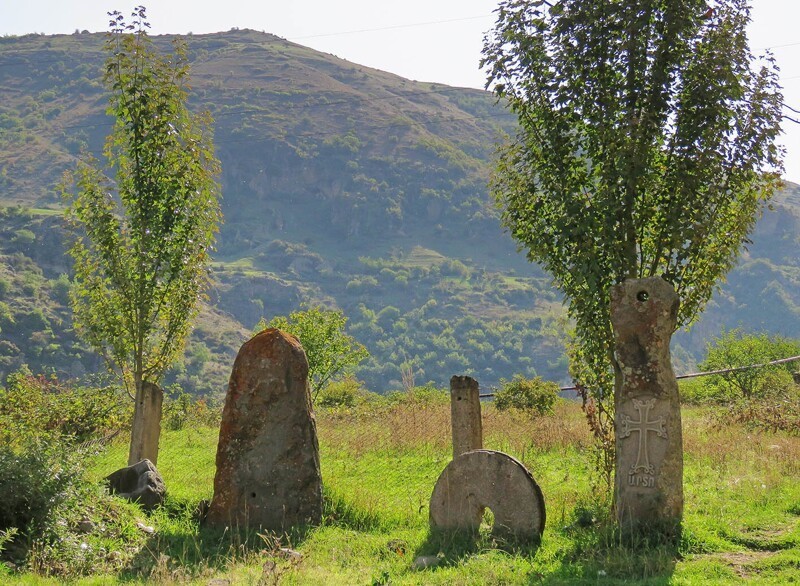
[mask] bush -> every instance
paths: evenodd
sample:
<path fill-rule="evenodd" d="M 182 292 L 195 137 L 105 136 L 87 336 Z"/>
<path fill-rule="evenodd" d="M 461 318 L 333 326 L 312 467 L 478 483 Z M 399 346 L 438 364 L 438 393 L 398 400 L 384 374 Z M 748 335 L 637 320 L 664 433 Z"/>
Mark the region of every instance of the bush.
<path fill-rule="evenodd" d="M 70 300 L 70 293 L 72 286 L 68 276 L 62 272 L 57 279 L 49 281 L 53 297 L 56 300 L 64 305 L 68 305 Z"/>
<path fill-rule="evenodd" d="M 321 407 L 353 407 L 367 401 L 372 393 L 365 389 L 363 383 L 350 374 L 342 379 L 337 381 L 332 381 L 322 388 L 317 397 L 316 404 Z"/>
<path fill-rule="evenodd" d="M 707 346 L 707 358 L 699 367 L 705 371 L 720 370 L 765 363 L 779 359 L 800 355 L 800 341 L 764 334 L 748 334 L 739 329 L 724 331 Z M 740 399 L 763 399 L 772 396 L 785 396 L 793 385 L 792 374 L 797 367 L 797 363 L 787 363 L 709 376 L 703 379 L 703 383 L 707 388 L 707 395 L 719 402 L 734 402 Z"/>
<path fill-rule="evenodd" d="M 390 393 L 387 397 L 388 402 L 396 404 L 420 406 L 425 406 L 450 403 L 450 394 L 448 390 L 436 388 L 433 384 L 428 384 L 424 386 L 416 386 L 406 391 L 397 391 Z"/>
<path fill-rule="evenodd" d="M 690 379 L 682 379 L 678 381 L 679 393 L 681 403 L 689 405 L 699 405 L 708 403 L 714 401 L 714 396 L 711 388 L 704 382 L 702 378 L 692 378 Z"/>
<path fill-rule="evenodd" d="M 791 397 L 777 398 L 769 398 L 756 401 L 741 400 L 713 412 L 712 418 L 716 426 L 720 428 L 727 427 L 732 424 L 740 424 L 754 431 L 776 432 L 781 431 L 800 436 L 800 396 L 796 395 Z"/>
<path fill-rule="evenodd" d="M 211 402 L 204 398 L 197 398 L 185 392 L 177 385 L 171 385 L 165 392 L 165 400 L 163 410 L 163 423 L 166 428 L 172 430 L 179 430 L 188 427 L 211 427 L 218 426 L 221 420 L 222 406 L 216 402 Z"/>
<path fill-rule="evenodd" d="M 88 440 L 118 429 L 128 421 L 128 411 L 131 406 L 120 389 L 112 386 L 102 387 L 66 386 L 55 379 L 32 375 L 26 366 L 8 376 L 6 389 L 0 390 L 0 442 L 17 443 L 28 438 L 37 438 L 45 435 L 68 436 L 79 442 Z"/>
<path fill-rule="evenodd" d="M 132 543 L 143 541 L 142 533 L 135 528 L 137 507 L 109 496 L 100 486 L 87 482 L 83 465 L 89 455 L 77 445 L 52 437 L 28 441 L 15 449 L 8 445 L 0 445 L 0 539 L 4 542 L 0 548 L 0 559 L 44 575 L 74 576 L 120 569 L 133 555 Z"/>
<path fill-rule="evenodd" d="M 66 496 L 66 490 L 69 486 L 72 475 L 66 471 L 77 468 L 79 461 L 73 449 L 64 450 L 56 443 L 40 439 L 26 444 L 18 453 L 8 445 L 0 445 L 0 530 L 5 531 L 15 529 L 26 534 L 40 532 L 52 509 L 58 507 Z"/>
<path fill-rule="evenodd" d="M 552 413 L 554 405 L 558 397 L 559 387 L 555 382 L 545 381 L 538 376 L 531 379 L 526 378 L 520 375 L 515 375 L 511 381 L 501 380 L 501 388 L 495 394 L 494 400 L 496 408 L 501 411 L 509 409 L 516 409 L 534 415 L 543 415 Z"/>

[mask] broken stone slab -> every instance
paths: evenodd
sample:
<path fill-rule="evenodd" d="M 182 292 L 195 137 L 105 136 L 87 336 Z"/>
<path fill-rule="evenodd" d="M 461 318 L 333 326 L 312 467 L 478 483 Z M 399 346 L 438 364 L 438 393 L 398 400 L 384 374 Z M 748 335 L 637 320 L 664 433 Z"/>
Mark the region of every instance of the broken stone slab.
<path fill-rule="evenodd" d="M 106 480 L 110 493 L 134 502 L 138 502 L 145 510 L 152 510 L 161 505 L 166 497 L 166 487 L 162 477 L 158 472 L 154 464 L 145 459 L 132 465 L 118 470 L 107 476 Z"/>
<path fill-rule="evenodd" d="M 540 539 L 545 525 L 545 505 L 542 492 L 530 473 L 519 461 L 504 453 L 490 450 L 474 450 L 460 455 L 450 462 L 437 480 L 430 501 L 430 524 L 433 529 L 441 531 L 463 531 L 477 534 L 486 508 L 490 509 L 494 516 L 493 534 L 499 537 L 513 539 L 517 541 L 535 541 Z"/>
<path fill-rule="evenodd" d="M 143 460 L 150 460 L 155 466 L 157 462 L 161 429 L 163 399 L 164 393 L 158 385 L 144 381 L 136 395 L 136 403 L 132 425 L 128 464 L 132 465 Z"/>
<path fill-rule="evenodd" d="M 450 381 L 451 399 L 451 421 L 453 444 L 453 452 L 454 458 L 463 453 L 483 448 L 482 439 L 482 427 L 481 408 L 478 381 L 468 376 L 453 376 Z"/>
<path fill-rule="evenodd" d="M 616 365 L 615 404 L 616 457 L 615 462 L 615 511 L 619 527 L 626 533 L 642 533 L 677 536 L 680 526 L 684 504 L 683 489 L 683 452 L 679 392 L 670 357 L 670 341 L 677 324 L 679 298 L 670 283 L 658 277 L 627 280 L 611 289 L 611 318 L 614 336 Z"/>
<path fill-rule="evenodd" d="M 302 347 L 297 339 L 276 329 L 266 329 L 242 345 L 234 364 L 223 412 L 217 454 L 213 496 L 206 518 L 206 524 L 219 527 L 257 527 L 281 533 L 293 527 L 320 523 L 322 513 L 322 488 L 315 418 L 312 409 L 308 378 L 308 363 Z"/>

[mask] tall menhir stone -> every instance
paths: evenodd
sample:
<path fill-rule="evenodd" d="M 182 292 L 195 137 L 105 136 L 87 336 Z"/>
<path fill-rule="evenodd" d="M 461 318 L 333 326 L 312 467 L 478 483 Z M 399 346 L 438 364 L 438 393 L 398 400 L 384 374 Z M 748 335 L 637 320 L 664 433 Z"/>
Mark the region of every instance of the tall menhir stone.
<path fill-rule="evenodd" d="M 308 363 L 303 349 L 298 340 L 276 329 L 266 329 L 243 345 L 235 360 L 224 407 L 217 454 L 213 497 L 206 520 L 212 526 L 257 527 L 281 533 L 295 526 L 320 523 L 322 508 L 322 489 L 316 424 L 312 410 L 308 379 Z"/>
<path fill-rule="evenodd" d="M 611 319 L 614 333 L 617 366 L 615 396 L 616 460 L 615 473 L 615 507 L 617 520 L 624 533 L 661 535 L 670 538 L 678 536 L 683 510 L 683 458 L 679 396 L 677 382 L 672 368 L 669 345 L 676 326 L 679 298 L 670 284 L 659 277 L 626 280 L 611 289 Z"/>

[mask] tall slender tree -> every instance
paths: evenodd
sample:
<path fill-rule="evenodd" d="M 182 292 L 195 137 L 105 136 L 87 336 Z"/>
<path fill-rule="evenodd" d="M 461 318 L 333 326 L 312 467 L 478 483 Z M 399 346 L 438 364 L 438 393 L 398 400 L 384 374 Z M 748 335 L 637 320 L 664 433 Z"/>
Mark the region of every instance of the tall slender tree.
<path fill-rule="evenodd" d="M 782 153 L 774 141 L 780 130 L 782 100 L 775 65 L 767 55 L 759 64 L 749 50 L 745 30 L 750 15 L 746 0 L 505 0 L 499 4 L 496 26 L 485 38 L 482 64 L 488 68 L 488 86 L 519 118 L 519 132 L 500 153 L 492 190 L 502 210 L 502 221 L 532 261 L 543 264 L 564 294 L 577 329 L 571 352 L 571 372 L 584 394 L 588 415 L 603 446 L 605 471 L 613 469 L 613 387 L 615 359 L 609 307 L 611 286 L 627 278 L 661 276 L 673 284 L 681 299 L 678 327 L 691 323 L 704 307 L 719 280 L 731 269 L 761 207 L 779 183 Z"/>
<path fill-rule="evenodd" d="M 161 55 L 148 36 L 145 7 L 136 8 L 129 24 L 119 12 L 111 13 L 104 81 L 111 94 L 108 114 L 116 120 L 104 147 L 110 178 L 93 158 L 82 161 L 63 189 L 70 202 L 67 215 L 75 230 L 70 252 L 74 260 L 76 286 L 72 297 L 76 327 L 86 340 L 102 354 L 136 396 L 134 422 L 142 418 L 142 390 L 145 382 L 156 384 L 183 348 L 208 280 L 209 253 L 221 216 L 218 200 L 219 164 L 213 153 L 210 115 L 191 113 L 187 107 L 188 64 L 185 44 L 175 41 L 173 55 Z M 132 440 L 129 463 L 147 457 Z"/>

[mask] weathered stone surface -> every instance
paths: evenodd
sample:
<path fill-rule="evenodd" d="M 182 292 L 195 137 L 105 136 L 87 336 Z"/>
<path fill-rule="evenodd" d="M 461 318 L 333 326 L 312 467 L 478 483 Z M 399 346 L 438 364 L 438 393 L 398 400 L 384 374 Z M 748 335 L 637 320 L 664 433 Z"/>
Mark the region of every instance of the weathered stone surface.
<path fill-rule="evenodd" d="M 479 394 L 479 386 L 476 380 L 467 376 L 453 376 L 450 381 L 451 397 L 451 415 L 454 458 L 466 452 L 483 448 L 482 431 L 481 408 Z"/>
<path fill-rule="evenodd" d="M 419 556 L 414 560 L 412 564 L 411 569 L 417 571 L 435 567 L 440 564 L 441 560 L 438 556 L 429 555 L 425 556 Z"/>
<path fill-rule="evenodd" d="M 459 455 L 444 470 L 437 481 L 430 502 L 430 525 L 437 530 L 449 531 L 458 530 L 478 532 L 485 507 L 489 508 L 494 516 L 494 533 L 500 536 L 513 538 L 521 541 L 538 540 L 543 532 L 545 523 L 545 508 L 543 496 L 537 484 L 526 468 L 514 458 L 501 452 L 486 450 L 476 450 Z"/>
<path fill-rule="evenodd" d="M 145 459 L 150 460 L 153 464 L 157 463 L 160 433 L 161 429 L 160 424 L 162 417 L 163 390 L 157 385 L 144 381 L 135 399 L 137 406 L 135 410 L 132 426 L 128 465 L 130 466 Z"/>
<path fill-rule="evenodd" d="M 166 487 L 162 478 L 153 463 L 146 459 L 129 466 L 118 470 L 106 477 L 110 493 L 140 504 L 144 509 L 151 510 L 159 506 L 163 501 L 166 495 Z"/>
<path fill-rule="evenodd" d="M 623 530 L 628 531 L 676 535 L 679 530 L 683 509 L 683 457 L 680 406 L 677 382 L 672 369 L 669 344 L 676 325 L 679 299 L 672 286 L 661 278 L 629 280 L 611 289 L 611 317 L 615 339 L 617 368 L 615 399 L 616 456 L 615 507 L 618 522 Z"/>
<path fill-rule="evenodd" d="M 213 497 L 206 519 L 207 524 L 218 526 L 252 526 L 280 532 L 299 525 L 317 523 L 321 520 L 322 490 L 317 436 L 308 383 L 308 363 L 304 352 L 298 340 L 276 329 L 266 329 L 244 344 L 235 360 L 224 407 L 217 454 Z"/>

